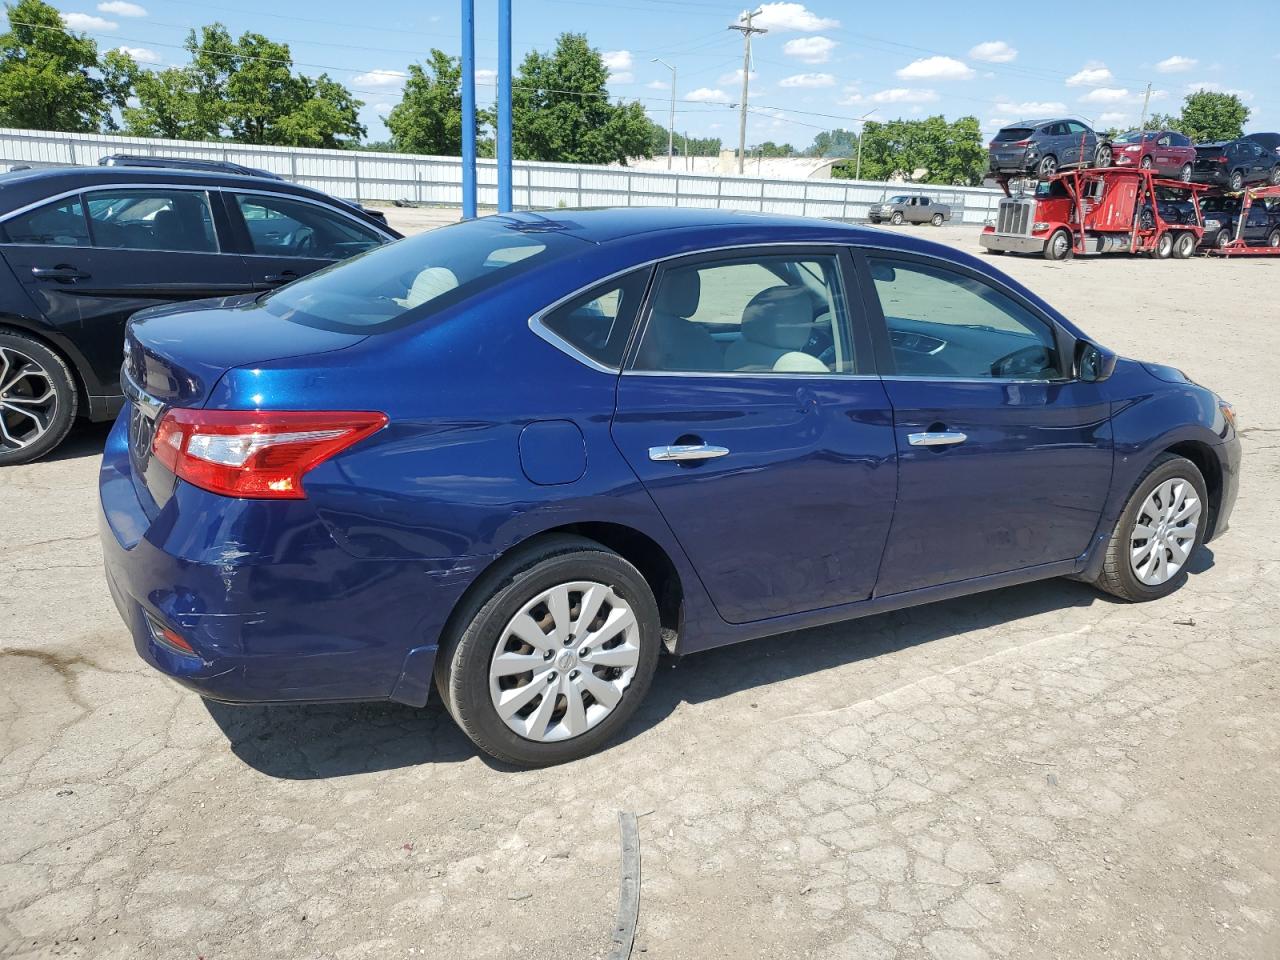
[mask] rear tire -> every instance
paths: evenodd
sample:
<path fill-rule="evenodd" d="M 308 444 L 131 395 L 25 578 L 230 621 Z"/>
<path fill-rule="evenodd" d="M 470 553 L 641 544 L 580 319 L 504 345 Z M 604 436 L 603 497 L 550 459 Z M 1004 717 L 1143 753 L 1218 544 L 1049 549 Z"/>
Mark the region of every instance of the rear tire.
<path fill-rule="evenodd" d="M 1058 172 L 1058 162 L 1056 157 L 1052 155 L 1047 155 L 1039 161 L 1036 167 L 1036 174 L 1039 179 L 1046 179 Z"/>
<path fill-rule="evenodd" d="M 1269 235 L 1267 239 L 1266 245 L 1271 248 L 1280 248 L 1280 228 L 1275 228 Z"/>
<path fill-rule="evenodd" d="M 1270 185 L 1280 185 L 1280 164 L 1272 169 L 1269 179 Z"/>
<path fill-rule="evenodd" d="M 554 536 L 500 561 L 484 578 L 472 597 L 456 613 L 438 659 L 436 686 L 446 707 L 468 738 L 479 748 L 500 761 L 523 767 L 541 767 L 565 762 L 592 754 L 616 735 L 634 713 L 651 685 L 661 645 L 659 614 L 650 586 L 631 563 L 594 541 L 574 536 Z M 577 591 L 577 606 L 567 599 L 559 617 L 551 610 L 555 602 L 533 606 L 523 620 L 549 632 L 533 646 L 514 630 L 524 610 L 544 595 L 586 584 L 608 591 L 609 617 L 615 612 L 634 617 L 635 630 L 618 634 L 619 646 L 594 648 L 584 655 L 599 627 L 577 621 L 587 596 Z M 519 711 L 504 720 L 494 699 L 506 692 L 535 686 L 539 688 Z M 639 646 L 630 674 L 614 665 L 592 665 L 592 657 L 625 646 Z M 500 653 L 513 657 L 529 657 L 530 671 L 499 676 L 495 659 Z M 572 696 L 585 706 L 578 722 L 588 724 L 583 732 L 571 733 Z M 542 736 L 535 732 L 543 704 L 547 704 Z M 527 725 L 524 734 L 513 728 Z M 591 688 L 602 691 L 597 700 Z M 618 696 L 611 706 L 605 700 Z"/>
<path fill-rule="evenodd" d="M 1179 176 L 1179 179 L 1184 182 L 1190 182 L 1193 171 L 1193 167 L 1191 163 L 1186 163 L 1181 168 Z"/>
<path fill-rule="evenodd" d="M 1180 259 L 1188 259 L 1194 256 L 1197 244 L 1195 235 L 1190 231 L 1183 230 L 1178 232 L 1173 251 L 1173 257 Z"/>
<path fill-rule="evenodd" d="M 1236 170 L 1231 173 L 1229 180 L 1229 190 L 1233 192 L 1237 192 L 1243 189 L 1244 183 L 1244 176 L 1242 171 Z"/>
<path fill-rule="evenodd" d="M 1209 514 L 1209 505 L 1205 483 L 1199 470 L 1192 462 L 1182 457 L 1166 453 L 1157 458 L 1142 475 L 1116 523 L 1108 542 L 1102 571 L 1094 582 L 1095 587 L 1118 598 L 1132 602 L 1144 602 L 1167 596 L 1186 582 L 1189 561 L 1203 540 Z M 1173 574 L 1158 582 L 1144 582 L 1138 572 L 1158 549 L 1165 557 L 1166 568 L 1186 543 L 1177 541 L 1178 526 L 1161 517 L 1152 515 L 1152 494 L 1170 482 L 1175 504 L 1179 493 L 1179 482 L 1190 486 L 1191 491 L 1182 490 L 1183 504 L 1193 492 L 1198 504 L 1193 538 L 1184 557 Z M 1144 529 L 1157 533 L 1163 529 L 1166 540 L 1151 544 L 1151 538 L 1140 536 Z M 1158 580 L 1158 571 L 1152 571 L 1147 579 Z M 1139 519 L 1151 521 L 1140 525 Z M 1171 548 L 1162 543 L 1174 543 Z"/>
<path fill-rule="evenodd" d="M 78 411 L 78 393 L 71 368 L 62 358 L 39 340 L 13 330 L 0 330 L 0 466 L 28 463 L 43 457 L 59 446 L 71 429 Z"/>

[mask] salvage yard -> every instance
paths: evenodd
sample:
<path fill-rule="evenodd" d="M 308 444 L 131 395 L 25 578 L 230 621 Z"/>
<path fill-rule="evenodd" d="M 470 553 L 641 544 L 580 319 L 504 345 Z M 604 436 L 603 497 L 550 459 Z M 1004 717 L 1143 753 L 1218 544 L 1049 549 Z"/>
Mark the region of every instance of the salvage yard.
<path fill-rule="evenodd" d="M 737 646 L 661 665 L 652 691 L 622 741 L 594 757 L 545 771 L 510 771 L 478 755 L 436 702 L 421 711 L 391 704 L 236 708 L 204 703 L 140 662 L 103 583 L 95 510 L 97 465 L 106 427 L 82 427 L 48 460 L 0 472 L 0 956 L 233 960 L 268 958 L 598 958 L 608 953 L 620 886 L 618 811 L 637 814 L 643 873 L 635 956 L 680 960 L 708 958 L 1259 958 L 1280 956 L 1280 423 L 1275 350 L 1280 261 L 1096 259 L 1057 263 L 1003 256 L 996 262 L 1120 353 L 1178 366 L 1237 406 L 1246 460 L 1231 531 L 1198 554 L 1187 587 L 1152 605 L 1122 605 L 1077 582 L 1049 581 Z M 975 227 L 896 227 L 977 253 Z M 439 212 L 388 210 L 392 225 L 408 233 L 440 221 Z"/>

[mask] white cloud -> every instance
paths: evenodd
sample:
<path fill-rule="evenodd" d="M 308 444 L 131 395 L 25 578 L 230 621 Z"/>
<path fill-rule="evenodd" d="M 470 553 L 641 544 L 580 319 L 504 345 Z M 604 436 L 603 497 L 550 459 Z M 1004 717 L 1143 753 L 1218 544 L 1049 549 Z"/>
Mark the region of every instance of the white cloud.
<path fill-rule="evenodd" d="M 760 13 L 753 18 L 753 25 L 777 32 L 791 31 L 810 32 L 840 28 L 840 22 L 834 19 L 821 17 L 808 10 L 804 4 L 791 2 L 764 3 L 759 7 Z"/>
<path fill-rule="evenodd" d="M 390 103 L 382 102 L 374 105 L 374 110 L 381 112 L 388 112 L 393 109 L 394 105 Z"/>
<path fill-rule="evenodd" d="M 663 80 L 653 80 L 646 85 L 648 89 L 657 90 L 670 90 L 670 82 Z"/>
<path fill-rule="evenodd" d="M 137 63 L 160 64 L 162 60 L 159 54 L 147 48 L 142 47 L 120 46 L 116 50 L 129 56 Z"/>
<path fill-rule="evenodd" d="M 935 102 L 940 98 L 933 89 L 907 88 L 890 88 L 867 95 L 859 93 L 855 90 L 850 90 L 849 95 L 838 103 L 842 105 L 854 105 L 871 103 L 877 104 L 918 103 Z"/>
<path fill-rule="evenodd" d="M 376 69 L 369 72 L 356 75 L 353 79 L 353 85 L 359 87 L 383 89 L 400 87 L 406 80 L 406 74 L 400 71 L 387 69 Z"/>
<path fill-rule="evenodd" d="M 970 79 L 975 75 L 974 71 L 961 61 L 945 56 L 934 56 L 915 60 L 907 66 L 895 72 L 900 79 L 940 79 L 949 80 Z"/>
<path fill-rule="evenodd" d="M 618 50 L 616 51 L 607 51 L 602 54 L 602 61 L 611 74 L 618 74 L 630 71 L 633 67 L 633 60 L 632 53 L 627 50 Z"/>
<path fill-rule="evenodd" d="M 1133 95 L 1128 89 L 1122 88 L 1096 87 L 1080 97 L 1081 102 L 1100 104 L 1110 104 L 1126 102 L 1132 99 Z"/>
<path fill-rule="evenodd" d="M 82 31 L 107 31 L 114 30 L 118 27 L 117 23 L 105 19 L 94 15 L 82 13 L 62 13 L 61 18 L 64 24 L 68 29 Z"/>
<path fill-rule="evenodd" d="M 476 84 L 482 86 L 496 86 L 497 78 L 497 70 L 485 68 L 477 68 L 474 73 Z"/>
<path fill-rule="evenodd" d="M 1184 89 L 1187 94 L 1191 94 L 1201 91 L 1218 92 L 1232 94 L 1243 100 L 1252 100 L 1254 95 L 1251 91 L 1243 89 L 1225 87 L 1218 83 L 1211 81 L 1200 82 L 1187 84 Z"/>
<path fill-rule="evenodd" d="M 1066 103 L 1055 101 L 1039 101 L 1009 102 L 1005 101 L 996 104 L 996 109 L 1003 113 L 1007 113 L 1025 119 L 1033 119 L 1039 117 L 1049 117 L 1065 114 L 1068 109 Z"/>
<path fill-rule="evenodd" d="M 1156 64 L 1156 69 L 1162 73 L 1169 73 L 1184 72 L 1193 68 L 1200 62 L 1196 59 L 1177 55 L 1172 55 Z"/>
<path fill-rule="evenodd" d="M 815 64 L 827 62 L 830 58 L 832 52 L 837 45 L 837 42 L 822 36 L 795 38 L 788 41 L 783 48 L 784 53 L 797 58 L 806 63 Z"/>
<path fill-rule="evenodd" d="M 720 103 L 728 103 L 730 99 L 728 95 L 722 90 L 703 87 L 696 89 L 686 94 L 683 99 L 693 102 Z"/>
<path fill-rule="evenodd" d="M 779 81 L 779 86 L 785 88 L 822 88 L 834 86 L 836 81 L 834 75 L 827 73 L 807 73 L 789 76 Z"/>
<path fill-rule="evenodd" d="M 976 45 L 969 51 L 969 56 L 973 59 L 986 62 L 997 63 L 1007 63 L 1016 59 L 1018 51 L 1005 41 L 1000 40 L 982 42 Z"/>
<path fill-rule="evenodd" d="M 1127 126 L 1129 121 L 1129 116 L 1126 112 L 1113 111 L 1109 111 L 1101 114 L 1099 119 L 1101 126 L 1106 127 L 1112 126 L 1121 127 Z"/>
<path fill-rule="evenodd" d="M 1066 82 L 1067 86 L 1097 86 L 1107 83 L 1113 79 L 1112 73 L 1105 65 L 1098 62 L 1090 62 L 1075 74 L 1067 78 Z"/>
<path fill-rule="evenodd" d="M 744 72 L 740 69 L 727 73 L 721 75 L 717 80 L 717 85 L 741 84 Z M 751 71 L 749 77 L 753 82 L 757 77 L 757 71 Z"/>
<path fill-rule="evenodd" d="M 630 71 L 622 71 L 624 72 L 612 73 L 609 75 L 608 82 L 616 84 L 630 84 L 634 82 L 634 74 Z"/>
<path fill-rule="evenodd" d="M 100 12 L 126 17 L 139 18 L 148 16 L 148 12 L 144 7 L 126 0 L 108 0 L 108 2 L 102 2 L 98 4 L 96 9 Z"/>

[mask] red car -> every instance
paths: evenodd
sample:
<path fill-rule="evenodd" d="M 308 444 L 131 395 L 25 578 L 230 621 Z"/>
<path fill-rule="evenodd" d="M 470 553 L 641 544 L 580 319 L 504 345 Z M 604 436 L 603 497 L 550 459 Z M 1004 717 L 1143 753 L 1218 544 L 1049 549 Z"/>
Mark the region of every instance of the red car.
<path fill-rule="evenodd" d="M 1137 166 L 1154 170 L 1158 175 L 1190 181 L 1197 153 L 1189 137 L 1179 132 L 1167 130 L 1141 131 L 1134 130 L 1116 137 L 1112 143 L 1112 163 L 1117 166 Z"/>

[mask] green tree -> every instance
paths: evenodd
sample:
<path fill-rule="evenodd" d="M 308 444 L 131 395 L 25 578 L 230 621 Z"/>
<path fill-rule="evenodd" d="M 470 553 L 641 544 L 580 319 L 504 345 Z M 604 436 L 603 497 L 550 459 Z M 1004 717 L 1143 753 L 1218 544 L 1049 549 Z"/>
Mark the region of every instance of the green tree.
<path fill-rule="evenodd" d="M 955 185 L 978 185 L 985 171 L 986 157 L 978 121 L 975 117 L 963 117 L 950 123 L 939 115 L 918 120 L 896 120 L 885 122 L 868 122 L 864 127 L 861 167 L 863 179 L 886 180 L 895 175 L 914 177 L 918 171 L 924 171 L 921 182 Z M 847 159 L 832 170 L 835 177 L 852 178 L 855 172 L 855 163 Z"/>
<path fill-rule="evenodd" d="M 1170 114 L 1154 113 L 1147 118 L 1146 125 L 1146 129 L 1151 130 L 1170 130 L 1180 132 L 1184 132 L 1182 129 L 1182 120 L 1180 116 Z"/>
<path fill-rule="evenodd" d="M 1202 90 L 1187 95 L 1183 104 L 1180 130 L 1199 143 L 1235 139 L 1240 137 L 1251 112 L 1235 94 Z"/>
<path fill-rule="evenodd" d="M 521 159 L 604 164 L 653 155 L 653 125 L 639 102 L 611 103 L 606 86 L 608 72 L 598 51 L 588 45 L 585 35 L 568 33 L 559 36 L 554 52 L 546 54 L 534 50 L 525 57 L 513 86 L 514 153 Z"/>
<path fill-rule="evenodd" d="M 392 108 L 385 120 L 396 150 L 408 153 L 453 156 L 460 156 L 462 138 L 461 67 L 459 59 L 432 48 L 424 64 L 410 63 L 402 100 Z M 484 113 L 478 110 L 476 124 L 478 137 Z"/>
<path fill-rule="evenodd" d="M 772 141 L 766 141 L 752 148 L 748 148 L 748 157 L 754 156 L 766 158 L 779 158 L 795 156 L 797 151 L 790 143 L 778 144 Z"/>
<path fill-rule="evenodd" d="M 67 31 L 57 10 L 41 0 L 20 0 L 14 5 L 5 5 L 10 29 L 0 36 L 0 125 L 43 130 L 85 132 L 101 128 L 116 129 L 111 108 L 121 106 L 127 93 L 127 72 L 132 59 L 119 54 L 99 60 L 97 44 L 87 36 Z"/>
<path fill-rule="evenodd" d="M 848 157 L 855 154 L 857 142 L 857 135 L 852 131 L 840 128 L 829 131 L 823 131 L 816 135 L 811 146 L 805 151 L 805 155 L 815 157 Z"/>

